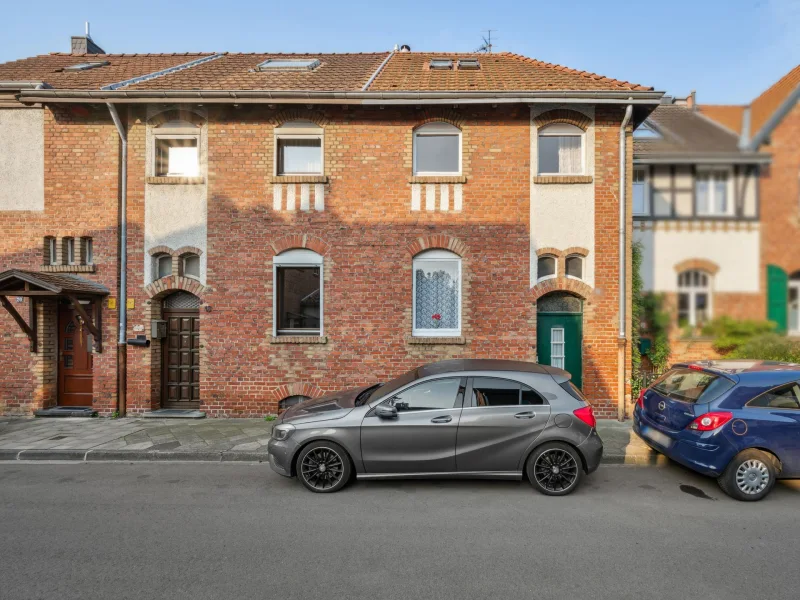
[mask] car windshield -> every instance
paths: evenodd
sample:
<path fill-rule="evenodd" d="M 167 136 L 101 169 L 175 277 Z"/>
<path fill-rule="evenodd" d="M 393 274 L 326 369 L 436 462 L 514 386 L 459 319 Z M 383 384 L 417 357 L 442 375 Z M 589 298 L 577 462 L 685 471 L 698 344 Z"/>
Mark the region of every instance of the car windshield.
<path fill-rule="evenodd" d="M 418 369 L 412 369 L 412 370 L 380 386 L 373 391 L 372 392 L 366 402 L 370 402 L 382 396 L 389 395 L 396 390 L 417 379 L 418 379 Z"/>
<path fill-rule="evenodd" d="M 669 371 L 652 385 L 652 389 L 665 396 L 685 403 L 710 402 L 734 386 L 734 382 L 724 377 L 701 370 L 685 368 L 677 368 Z"/>

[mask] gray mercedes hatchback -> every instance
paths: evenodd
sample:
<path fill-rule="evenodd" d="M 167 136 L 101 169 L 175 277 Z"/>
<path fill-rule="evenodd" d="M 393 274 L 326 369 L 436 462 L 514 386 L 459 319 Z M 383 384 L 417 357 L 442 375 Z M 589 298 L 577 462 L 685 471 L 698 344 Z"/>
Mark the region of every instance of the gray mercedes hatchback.
<path fill-rule="evenodd" d="M 429 478 L 467 478 L 520 479 L 526 476 L 534 488 L 547 495 L 567 495 L 577 488 L 584 474 L 589 474 L 599 466 L 603 450 L 592 409 L 565 370 L 516 360 L 444 360 L 416 368 L 389 382 L 336 393 L 297 404 L 284 412 L 275 424 L 268 447 L 271 468 L 283 476 L 297 476 L 310 491 L 324 493 L 339 491 L 352 479 Z"/>

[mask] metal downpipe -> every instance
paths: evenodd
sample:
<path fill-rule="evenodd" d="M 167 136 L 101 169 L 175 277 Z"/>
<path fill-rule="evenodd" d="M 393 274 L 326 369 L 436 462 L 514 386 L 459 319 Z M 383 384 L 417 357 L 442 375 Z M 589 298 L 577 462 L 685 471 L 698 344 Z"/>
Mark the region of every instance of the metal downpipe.
<path fill-rule="evenodd" d="M 626 109 L 619 131 L 620 176 L 619 209 L 619 331 L 618 358 L 618 421 L 625 421 L 625 386 L 627 331 L 627 215 L 626 211 L 627 195 L 627 172 L 626 129 L 632 117 L 633 105 L 629 104 Z"/>

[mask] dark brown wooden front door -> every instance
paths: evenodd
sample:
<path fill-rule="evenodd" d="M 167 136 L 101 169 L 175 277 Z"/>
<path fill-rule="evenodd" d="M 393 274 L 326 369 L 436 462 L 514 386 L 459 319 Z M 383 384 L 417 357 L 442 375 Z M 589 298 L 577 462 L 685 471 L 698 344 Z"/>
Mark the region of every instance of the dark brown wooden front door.
<path fill-rule="evenodd" d="M 93 394 L 93 357 L 89 346 L 90 340 L 88 328 L 71 305 L 60 303 L 58 315 L 58 405 L 63 406 L 74 406 L 91 407 Z M 89 314 L 93 314 L 91 307 L 87 305 L 85 310 Z"/>
<path fill-rule="evenodd" d="M 198 408 L 200 404 L 199 333 L 199 311 L 195 309 L 170 310 L 164 309 L 163 316 L 167 323 L 168 331 L 167 338 L 163 341 L 162 358 L 162 408 L 182 408 L 191 409 Z"/>

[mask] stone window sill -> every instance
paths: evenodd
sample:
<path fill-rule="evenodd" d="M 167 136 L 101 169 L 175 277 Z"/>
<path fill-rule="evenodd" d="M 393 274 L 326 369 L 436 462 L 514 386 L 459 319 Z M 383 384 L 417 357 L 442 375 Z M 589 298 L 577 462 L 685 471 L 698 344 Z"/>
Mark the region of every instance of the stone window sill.
<path fill-rule="evenodd" d="M 534 176 L 533 181 L 536 184 L 578 184 L 593 183 L 593 176 L 582 176 L 572 175 L 566 176 L 550 175 L 548 176 Z"/>
<path fill-rule="evenodd" d="M 293 336 L 283 335 L 281 336 L 272 336 L 270 342 L 272 344 L 327 344 L 327 336 Z"/>
<path fill-rule="evenodd" d="M 40 272 L 59 273 L 96 273 L 96 265 L 92 264 L 93 265 L 46 265 L 38 267 Z"/>
<path fill-rule="evenodd" d="M 196 185 L 205 183 L 205 178 L 201 176 L 199 177 L 181 177 L 159 176 L 149 176 L 145 178 L 148 184 L 161 185 Z"/>
<path fill-rule="evenodd" d="M 408 336 L 406 340 L 407 343 L 413 345 L 466 345 L 466 338 L 462 336 L 454 337 L 422 337 Z"/>
<path fill-rule="evenodd" d="M 414 184 L 436 183 L 445 184 L 461 184 L 466 183 L 467 179 L 465 176 L 413 176 L 409 179 L 409 183 Z"/>
<path fill-rule="evenodd" d="M 303 183 L 316 184 L 321 183 L 325 184 L 329 182 L 329 177 L 324 175 L 286 175 L 282 176 L 272 176 L 269 181 L 274 184 L 277 183 Z"/>

